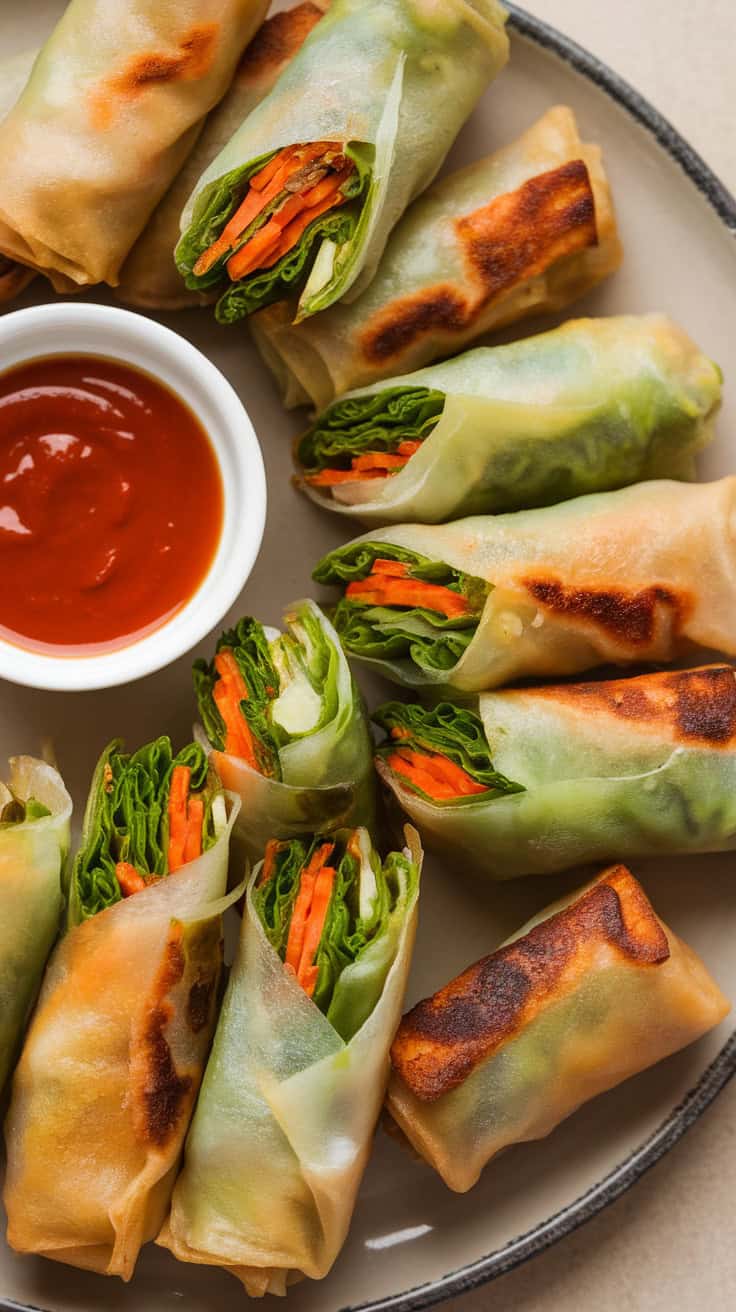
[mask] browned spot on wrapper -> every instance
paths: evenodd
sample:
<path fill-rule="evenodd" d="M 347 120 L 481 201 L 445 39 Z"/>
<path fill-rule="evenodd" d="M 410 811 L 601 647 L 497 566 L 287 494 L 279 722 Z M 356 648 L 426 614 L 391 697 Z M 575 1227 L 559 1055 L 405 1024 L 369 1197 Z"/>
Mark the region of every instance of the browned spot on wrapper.
<path fill-rule="evenodd" d="M 580 708 L 583 712 L 603 710 L 619 718 L 661 728 L 664 724 L 672 728 L 674 739 L 688 743 L 700 742 L 710 747 L 732 747 L 736 738 L 736 678 L 732 667 L 713 665 L 690 670 L 664 671 L 625 679 L 563 685 L 533 690 L 535 697 L 550 698 L 557 704 L 569 704 Z"/>
<path fill-rule="evenodd" d="M 187 1006 L 187 1018 L 189 1026 L 196 1035 L 209 1024 L 212 1006 L 216 978 L 211 975 L 206 978 L 200 978 L 192 984 L 189 992 Z"/>
<path fill-rule="evenodd" d="M 620 589 L 569 588 L 555 579 L 521 579 L 522 584 L 540 605 L 557 614 L 563 614 L 579 620 L 586 621 L 607 632 L 618 642 L 634 647 L 645 647 L 654 640 L 658 616 L 668 611 L 674 634 L 680 630 L 688 605 L 686 599 L 667 588 L 655 585 L 635 592 L 626 592 Z"/>
<path fill-rule="evenodd" d="M 298 5 L 288 11 L 277 13 L 263 23 L 243 54 L 237 73 L 238 80 L 257 81 L 261 76 L 272 75 L 279 65 L 286 64 L 293 58 L 322 16 L 322 12 L 315 4 L 307 2 Z"/>
<path fill-rule="evenodd" d="M 541 274 L 561 259 L 598 243 L 595 204 L 587 166 L 578 158 L 528 180 L 515 190 L 497 197 L 479 210 L 454 220 L 453 226 L 466 266 L 471 289 L 460 291 L 451 284 L 441 284 L 395 301 L 369 321 L 360 338 L 365 359 L 370 362 L 384 365 L 430 333 L 451 333 L 465 331 L 488 303 L 518 285 Z"/>
<path fill-rule="evenodd" d="M 152 51 L 133 56 L 123 68 L 96 86 L 91 93 L 91 109 L 93 128 L 103 131 L 112 126 L 119 101 L 133 100 L 154 84 L 178 81 L 193 81 L 205 77 L 212 66 L 220 29 L 217 23 L 196 25 L 183 34 L 176 49 L 172 51 Z"/>
<path fill-rule="evenodd" d="M 593 887 L 569 906 L 533 928 L 524 937 L 481 960 L 433 996 L 419 1003 L 404 1017 L 390 1053 L 394 1068 L 418 1099 L 433 1101 L 462 1083 L 476 1067 L 516 1035 L 546 1007 L 567 995 L 588 970 L 595 969 L 596 958 L 603 946 L 644 970 L 669 959 L 668 939 L 641 886 L 624 866 L 614 866 L 602 874 Z"/>
<path fill-rule="evenodd" d="M 152 1003 L 146 1018 L 142 1036 L 143 1053 L 140 1068 L 142 1075 L 142 1086 L 136 1092 L 136 1101 L 142 1109 L 138 1127 L 142 1137 L 162 1149 L 176 1130 L 182 1105 L 193 1088 L 192 1076 L 177 1071 L 165 1032 L 173 1016 L 173 1007 L 167 996 L 183 977 L 185 966 L 181 925 L 174 922 L 158 974 L 153 987 Z"/>

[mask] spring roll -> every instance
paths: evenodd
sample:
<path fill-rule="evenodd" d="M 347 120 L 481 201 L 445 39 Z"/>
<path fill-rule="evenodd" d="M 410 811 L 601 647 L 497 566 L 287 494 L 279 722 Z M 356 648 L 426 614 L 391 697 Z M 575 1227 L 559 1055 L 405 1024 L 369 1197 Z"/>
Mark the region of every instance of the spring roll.
<path fill-rule="evenodd" d="M 371 739 L 361 698 L 335 631 L 320 609 L 311 600 L 298 603 L 286 616 L 284 635 L 248 616 L 219 637 L 213 662 L 197 661 L 194 667 L 194 684 L 204 735 L 198 734 L 211 752 L 211 761 L 224 785 L 241 799 L 238 835 L 251 859 L 260 859 L 267 840 L 334 830 L 348 824 L 371 823 L 374 813 L 374 781 Z"/>
<path fill-rule="evenodd" d="M 23 52 L 0 62 L 0 120 L 2 120 L 12 108 L 26 83 L 36 57 L 35 52 Z M 36 272 L 0 254 L 0 306 L 17 297 L 33 279 Z"/>
<path fill-rule="evenodd" d="M 45 963 L 58 932 L 62 906 L 62 880 L 69 847 L 69 828 L 72 804 L 58 772 L 49 765 L 29 757 L 11 758 L 9 783 L 0 783 L 0 1093 L 11 1069 L 26 1020 L 38 990 Z"/>
<path fill-rule="evenodd" d="M 387 1101 L 388 1110 L 413 1147 L 455 1192 L 465 1192 L 476 1183 L 483 1168 L 503 1148 L 544 1137 L 582 1104 L 691 1043 L 720 1023 L 731 1007 L 697 955 L 658 919 L 641 885 L 624 866 L 616 864 L 580 891 L 544 910 L 491 955 L 478 962 L 404 1016 L 391 1051 L 393 1071 Z"/>
<path fill-rule="evenodd" d="M 428 845 L 494 879 L 556 872 L 577 864 L 622 857 L 732 850 L 736 847 L 736 674 L 731 666 L 713 665 L 687 670 L 665 671 L 624 679 L 486 693 L 464 706 L 445 702 L 431 709 L 415 704 L 387 703 L 373 716 L 387 734 L 375 762 L 381 778 Z"/>
<path fill-rule="evenodd" d="M 101 282 L 116 285 L 122 264 L 149 217 L 193 147 L 206 114 L 221 99 L 233 77 L 240 54 L 265 15 L 268 0 L 183 0 L 174 6 L 149 0 L 129 0 L 122 8 L 118 0 L 73 0 L 41 51 L 25 89 L 0 128 L 0 157 L 3 163 L 3 184 L 0 199 L 0 255 L 46 273 L 58 291 Z"/>
<path fill-rule="evenodd" d="M 406 829 L 406 848 L 382 861 L 364 828 L 329 836 L 269 843 L 249 885 L 240 943 L 186 1150 L 185 1165 L 175 1188 L 170 1218 L 158 1241 L 182 1260 L 225 1267 L 242 1282 L 251 1296 L 280 1293 L 300 1275 L 319 1279 L 329 1271 L 344 1241 L 386 1086 L 389 1047 L 398 1023 L 412 951 L 422 854 L 414 830 Z"/>
<path fill-rule="evenodd" d="M 177 261 L 189 288 L 199 292 L 218 290 L 217 319 L 228 324 L 286 296 L 298 297 L 297 319 L 315 314 L 350 293 L 355 296 L 372 278 L 389 234 L 410 201 L 432 181 L 456 135 L 491 78 L 499 72 L 509 56 L 504 12 L 497 0 L 347 0 L 336 0 L 273 88 L 202 175 L 184 211 Z"/>
<path fill-rule="evenodd" d="M 206 753 L 195 743 L 174 756 L 169 739 L 161 738 L 129 757 L 116 742 L 104 752 L 94 776 L 83 827 L 82 844 L 73 864 L 67 932 L 53 955 L 15 1077 L 6 1129 L 8 1162 L 4 1196 L 8 1219 L 8 1242 L 18 1252 L 39 1254 L 76 1266 L 130 1279 L 142 1244 L 156 1235 L 166 1212 L 181 1149 L 209 1049 L 222 956 L 221 911 L 225 908 L 229 834 L 240 802 L 227 798 L 208 769 Z"/>
<path fill-rule="evenodd" d="M 403 525 L 374 531 L 328 554 L 312 575 L 318 582 L 338 584 L 345 591 L 332 618 L 347 654 L 362 659 L 394 681 L 440 695 L 446 691 L 481 692 L 526 676 L 562 676 L 608 663 L 668 662 L 697 646 L 736 656 L 736 476 L 707 484 L 688 484 L 662 480 L 578 498 L 550 507 L 492 517 L 474 517 L 439 526 Z"/>
<path fill-rule="evenodd" d="M 215 299 L 216 293 L 207 294 L 188 290 L 175 264 L 174 251 L 179 237 L 180 215 L 199 176 L 230 139 L 237 128 L 267 94 L 324 12 L 328 0 L 320 0 L 320 5 L 306 1 L 291 9 L 277 13 L 263 23 L 244 53 L 227 94 L 209 116 L 195 147 L 152 216 L 123 266 L 116 294 L 123 303 L 137 307 L 171 311 L 199 305 Z"/>
<path fill-rule="evenodd" d="M 370 525 L 415 520 L 431 524 L 469 514 L 505 512 L 549 504 L 587 493 L 612 489 L 652 477 L 694 478 L 696 454 L 712 437 L 712 418 L 721 396 L 721 372 L 674 323 L 662 315 L 573 321 L 551 332 L 497 348 L 483 348 L 332 403 L 295 447 L 302 488 L 318 503 Z"/>
<path fill-rule="evenodd" d="M 560 311 L 618 268 L 621 252 L 609 189 L 598 146 L 581 143 L 573 112 L 567 107 L 552 108 L 513 144 L 443 179 L 414 204 L 393 232 L 374 280 L 358 299 L 306 324 L 293 325 L 285 307 L 270 308 L 251 321 L 256 341 L 289 406 L 311 401 L 321 410 L 344 392 L 396 375 L 401 375 L 456 352 L 484 334 L 533 314 Z"/>

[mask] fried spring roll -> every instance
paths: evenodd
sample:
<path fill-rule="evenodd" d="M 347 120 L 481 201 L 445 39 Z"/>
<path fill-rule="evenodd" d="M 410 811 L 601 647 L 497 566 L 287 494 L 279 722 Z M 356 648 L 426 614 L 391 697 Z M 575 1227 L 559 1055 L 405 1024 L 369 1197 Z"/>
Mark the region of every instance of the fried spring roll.
<path fill-rule="evenodd" d="M 526 676 L 562 676 L 607 663 L 667 662 L 700 646 L 736 656 L 736 477 L 708 484 L 686 484 L 662 480 L 579 498 L 550 507 L 498 516 L 469 518 L 438 526 L 404 525 L 375 530 L 326 556 L 313 572 L 317 582 L 337 584 L 344 592 L 332 618 L 347 654 L 362 659 L 398 683 L 442 693 L 450 688 L 467 693 L 484 691 Z"/>
<path fill-rule="evenodd" d="M 82 845 L 73 865 L 67 932 L 52 957 L 15 1076 L 6 1130 L 8 1164 L 4 1192 L 10 1246 L 19 1252 L 40 1254 L 72 1265 L 130 1279 L 141 1245 L 156 1234 L 166 1213 L 182 1144 L 197 1094 L 214 1026 L 216 993 L 222 958 L 221 912 L 225 908 L 229 836 L 239 803 L 226 797 L 208 770 L 204 749 L 193 744 L 175 756 L 164 737 L 128 757 L 115 742 L 105 751 L 95 773 L 84 822 Z"/>
<path fill-rule="evenodd" d="M 0 62 L 0 122 L 12 108 L 26 83 L 36 56 L 35 52 L 23 52 Z M 19 295 L 35 276 L 35 271 L 24 266 L 0 253 L 0 306 Z"/>
<path fill-rule="evenodd" d="M 659 920 L 639 883 L 625 867 L 617 864 L 569 898 L 546 909 L 504 945 L 405 1015 L 391 1050 L 393 1070 L 386 1106 L 411 1144 L 453 1190 L 461 1193 L 473 1187 L 485 1165 L 505 1147 L 544 1137 L 580 1105 L 688 1045 L 719 1023 L 731 1008 L 697 955 Z"/>
<path fill-rule="evenodd" d="M 572 110 L 563 106 L 550 110 L 516 142 L 442 180 L 415 201 L 390 238 L 375 278 L 361 296 L 305 324 L 292 324 L 288 307 L 272 307 L 251 322 L 257 345 L 274 374 L 288 406 L 312 401 L 320 410 L 347 391 L 414 370 L 460 350 L 484 334 L 533 314 L 559 311 L 617 269 L 622 257 L 609 190 L 598 147 L 581 142 Z"/>
<path fill-rule="evenodd" d="M 581 863 L 623 857 L 732 850 L 736 845 L 736 674 L 731 666 L 713 665 L 689 670 L 663 671 L 627 679 L 502 691 L 482 695 L 464 707 L 445 702 L 430 710 L 416 704 L 388 703 L 374 717 L 388 735 L 377 756 L 377 771 L 428 845 L 494 879 L 555 872 Z"/>

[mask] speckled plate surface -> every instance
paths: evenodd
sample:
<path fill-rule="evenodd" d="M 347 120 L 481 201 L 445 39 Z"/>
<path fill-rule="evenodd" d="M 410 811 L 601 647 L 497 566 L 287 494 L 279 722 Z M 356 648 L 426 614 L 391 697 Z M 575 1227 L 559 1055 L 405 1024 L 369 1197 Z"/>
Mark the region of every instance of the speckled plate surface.
<path fill-rule="evenodd" d="M 407 1311 L 428 1306 L 496 1275 L 546 1247 L 619 1195 L 685 1131 L 736 1069 L 736 1041 L 728 1021 L 700 1043 L 583 1108 L 545 1141 L 512 1149 L 493 1165 L 470 1195 L 455 1196 L 381 1132 L 363 1184 L 349 1241 L 327 1281 L 298 1286 L 288 1295 L 291 1312 Z M 608 284 L 575 307 L 575 314 L 663 310 L 677 318 L 724 369 L 727 381 L 717 440 L 701 461 L 701 478 L 717 477 L 736 469 L 736 298 L 736 204 L 688 146 L 640 98 L 605 67 L 544 25 L 514 9 L 511 63 L 483 100 L 450 156 L 450 167 L 469 161 L 512 139 L 553 103 L 571 104 L 585 139 L 601 142 L 613 188 L 626 255 L 623 269 Z M 243 331 L 218 329 L 206 310 L 163 319 L 211 356 L 244 397 L 262 442 L 269 480 L 269 520 L 260 561 L 230 618 L 246 610 L 277 623 L 286 604 L 310 591 L 309 566 L 342 537 L 343 527 L 303 500 L 291 489 L 289 442 L 299 421 L 285 415 Z M 79 815 L 92 765 L 104 742 L 123 731 L 132 745 L 164 731 L 183 741 L 193 718 L 188 657 L 157 676 L 105 694 L 56 695 L 0 686 L 0 753 L 38 751 L 42 738 L 52 737 Z M 134 1281 L 128 1287 L 48 1262 L 17 1257 L 0 1245 L 0 1307 L 85 1312 L 97 1307 L 153 1312 L 228 1312 L 243 1305 L 241 1286 L 221 1272 L 181 1264 L 151 1245 L 143 1252 Z M 418 998 L 487 951 L 537 909 L 580 879 L 564 877 L 481 890 L 463 883 L 462 872 L 429 862 L 409 1000 Z M 661 915 L 701 953 L 726 993 L 736 998 L 736 888 L 730 856 L 639 863 L 636 868 Z M 38 45 L 63 7 L 62 0 L 29 0 L 25 5 L 2 5 L 0 43 L 4 54 Z M 21 304 L 43 299 L 34 291 Z M 549 324 L 528 323 L 527 333 Z"/>

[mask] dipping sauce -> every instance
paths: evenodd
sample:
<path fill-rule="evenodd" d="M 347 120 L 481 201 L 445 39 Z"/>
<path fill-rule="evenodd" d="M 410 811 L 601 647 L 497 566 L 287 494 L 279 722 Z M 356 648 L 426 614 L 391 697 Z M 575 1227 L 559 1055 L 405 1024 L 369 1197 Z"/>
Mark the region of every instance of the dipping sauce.
<path fill-rule="evenodd" d="M 216 456 L 205 430 L 184 402 L 159 381 L 129 365 L 104 358 L 84 355 L 40 358 L 0 374 L 0 636 L 28 649 L 91 655 L 125 646 L 164 623 L 193 596 L 212 564 L 220 538 L 223 518 L 223 487 Z"/>

